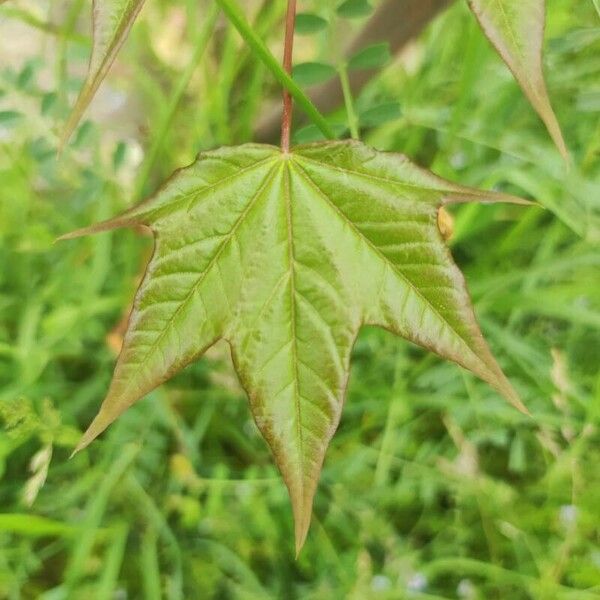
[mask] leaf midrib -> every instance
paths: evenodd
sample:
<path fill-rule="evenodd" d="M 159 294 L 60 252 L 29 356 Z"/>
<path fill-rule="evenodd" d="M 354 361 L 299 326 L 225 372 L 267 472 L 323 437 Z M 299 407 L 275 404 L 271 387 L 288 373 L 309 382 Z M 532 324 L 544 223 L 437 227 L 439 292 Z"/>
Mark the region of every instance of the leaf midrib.
<path fill-rule="evenodd" d="M 136 1 L 142 4 L 145 0 L 126 0 L 123 6 L 121 13 L 117 15 L 115 21 L 117 26 L 113 28 L 112 40 L 109 44 L 103 58 L 98 66 L 96 74 L 92 81 L 90 83 L 90 88 L 94 88 L 98 79 L 101 81 L 105 73 L 107 67 L 112 61 L 115 52 L 118 48 L 123 30 L 123 25 L 126 24 L 125 17 L 128 14 L 129 10 Z"/>
<path fill-rule="evenodd" d="M 358 176 L 381 183 L 422 191 L 428 191 L 443 194 L 462 194 L 474 197 L 482 193 L 458 185 L 455 189 L 447 188 L 443 188 L 427 187 L 422 185 L 409 183 L 378 176 L 359 171 L 328 164 L 306 156 L 302 154 L 299 154 L 294 157 L 295 163 L 300 163 L 303 161 L 311 162 L 321 168 L 337 171 L 345 174 Z"/>
<path fill-rule="evenodd" d="M 300 474 L 299 479 L 302 507 L 301 516 L 303 520 L 305 490 L 304 489 L 304 443 L 302 427 L 300 401 L 301 397 L 299 385 L 297 338 L 296 292 L 295 273 L 295 261 L 292 202 L 290 181 L 291 175 L 291 159 L 286 159 L 283 182 L 286 208 L 286 213 L 290 282 L 290 319 L 292 342 L 291 348 L 294 373 L 294 400 L 296 412 L 296 435 L 299 447 L 299 458 Z"/>

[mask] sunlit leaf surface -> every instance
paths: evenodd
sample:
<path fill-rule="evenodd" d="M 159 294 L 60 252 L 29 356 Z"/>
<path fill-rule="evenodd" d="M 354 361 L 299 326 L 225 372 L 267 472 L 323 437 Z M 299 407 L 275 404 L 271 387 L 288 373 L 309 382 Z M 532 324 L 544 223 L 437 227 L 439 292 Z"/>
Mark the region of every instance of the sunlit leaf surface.
<path fill-rule="evenodd" d="M 520 409 L 519 399 L 492 356 L 478 328 L 462 274 L 454 264 L 438 228 L 438 210 L 447 203 L 478 201 L 520 201 L 510 196 L 466 188 L 441 179 L 415 165 L 402 155 L 377 152 L 358 142 L 334 142 L 299 147 L 289 155 L 272 146 L 249 145 L 203 153 L 193 165 L 178 172 L 155 196 L 117 218 L 65 236 L 71 237 L 139 224 L 148 225 L 155 233 L 155 251 L 138 292 L 112 384 L 99 413 L 79 444 L 81 450 L 132 404 L 201 355 L 220 338 L 229 342 L 237 373 L 248 394 L 255 421 L 270 446 L 290 492 L 295 516 L 297 549 L 301 548 L 309 528 L 313 499 L 327 446 L 339 423 L 349 374 L 351 350 L 362 325 L 378 325 L 465 367 L 489 383 Z"/>

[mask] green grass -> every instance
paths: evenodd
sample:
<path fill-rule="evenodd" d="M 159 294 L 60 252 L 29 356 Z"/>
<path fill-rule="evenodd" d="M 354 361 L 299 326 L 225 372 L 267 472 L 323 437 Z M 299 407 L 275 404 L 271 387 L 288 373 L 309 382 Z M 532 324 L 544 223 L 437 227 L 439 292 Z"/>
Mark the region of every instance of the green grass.
<path fill-rule="evenodd" d="M 361 132 L 362 139 L 382 149 L 403 151 L 445 177 L 468 184 L 502 189 L 537 199 L 541 207 L 465 206 L 456 211 L 452 251 L 465 273 L 484 330 L 497 356 L 533 414 L 533 421 L 519 415 L 486 386 L 457 368 L 378 330 L 364 330 L 354 350 L 353 370 L 345 413 L 327 457 L 308 543 L 295 561 L 291 512 L 285 488 L 255 427 L 224 348 L 218 348 L 134 407 L 87 451 L 67 460 L 79 434 L 95 413 L 108 386 L 115 358 L 115 329 L 126 313 L 150 248 L 150 240 L 139 232 L 122 231 L 54 245 L 59 234 L 108 216 L 129 205 L 133 196 L 151 191 L 176 168 L 189 163 L 198 150 L 250 140 L 253 124 L 280 97 L 276 85 L 229 25 L 218 20 L 215 36 L 205 49 L 198 1 L 150 2 L 95 106 L 126 104 L 102 122 L 87 121 L 59 162 L 56 156 L 56 132 L 67 111 L 66 98 L 78 89 L 89 46 L 74 27 L 48 30 L 49 15 L 39 10 L 21 32 L 44 31 L 27 62 L 0 66 L 0 550 L 0 599 L 214 598 L 249 599 L 600 599 L 600 125 L 600 22 L 591 1 L 559 0 L 550 3 L 546 60 L 549 88 L 574 161 L 568 171 L 521 93 L 461 2 L 437 19 L 405 58 L 386 68 L 353 103 L 359 116 L 376 104 L 400 101 L 401 117 Z M 266 2 L 254 25 L 276 50 L 283 2 Z M 299 41 L 298 60 L 327 60 L 327 31 Z M 70 3 L 72 23 L 87 22 L 88 3 Z M 345 122 L 343 106 L 331 122 Z M 14 10 L 6 22 L 23 23 Z"/>

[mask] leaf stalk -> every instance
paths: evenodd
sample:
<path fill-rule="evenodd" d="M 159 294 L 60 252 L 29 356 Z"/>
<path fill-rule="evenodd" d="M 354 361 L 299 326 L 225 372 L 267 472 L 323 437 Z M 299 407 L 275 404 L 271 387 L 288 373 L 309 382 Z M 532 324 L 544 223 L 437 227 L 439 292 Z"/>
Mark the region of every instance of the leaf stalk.
<path fill-rule="evenodd" d="M 278 61 L 247 21 L 235 0 L 215 0 L 255 55 L 263 63 L 282 86 L 289 91 L 292 97 L 324 135 L 327 139 L 335 139 L 335 134 L 327 121 L 310 99 L 286 71 L 282 67 Z"/>
<path fill-rule="evenodd" d="M 338 66 L 338 71 L 342 88 L 348 123 L 352 139 L 358 140 L 360 136 L 359 133 L 359 124 L 358 117 L 355 110 L 349 78 L 347 64 L 343 62 Z"/>
<path fill-rule="evenodd" d="M 296 0 L 288 0 L 286 20 L 286 24 L 284 48 L 283 67 L 284 70 L 290 77 L 292 73 L 294 39 L 297 5 Z M 293 99 L 289 90 L 285 86 L 283 89 L 283 108 L 281 132 L 281 149 L 283 153 L 288 154 L 290 149 L 291 130 L 293 117 Z"/>

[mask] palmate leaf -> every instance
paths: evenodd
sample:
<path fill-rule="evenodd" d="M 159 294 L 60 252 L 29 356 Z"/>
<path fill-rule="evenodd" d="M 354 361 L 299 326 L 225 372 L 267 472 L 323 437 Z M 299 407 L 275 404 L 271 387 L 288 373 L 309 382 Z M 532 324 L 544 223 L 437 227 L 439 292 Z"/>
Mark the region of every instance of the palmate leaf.
<path fill-rule="evenodd" d="M 92 21 L 93 35 L 93 44 L 88 73 L 75 105 L 65 126 L 62 137 L 62 145 L 66 142 L 73 132 L 115 59 L 144 3 L 144 0 L 93 0 L 93 17 Z"/>
<path fill-rule="evenodd" d="M 491 354 L 477 325 L 462 275 L 453 262 L 436 224 L 439 208 L 454 202 L 524 202 L 511 196 L 466 188 L 443 180 L 419 168 L 401 155 L 377 152 L 358 142 L 333 142 L 298 147 L 290 155 L 267 145 L 248 145 L 203 153 L 193 165 L 180 171 L 152 198 L 114 219 L 64 236 L 70 238 L 138 224 L 148 225 L 155 234 L 155 250 L 137 294 L 111 387 L 97 416 L 77 447 L 82 450 L 128 407 L 198 357 L 220 338 L 228 341 L 240 380 L 247 393 L 256 423 L 269 444 L 289 490 L 295 518 L 297 550 L 302 546 L 309 526 L 314 495 L 326 449 L 339 422 L 349 374 L 351 351 L 361 325 L 377 325 L 458 363 L 491 384 L 519 409 L 526 410 Z"/>
<path fill-rule="evenodd" d="M 468 4 L 479 22 L 484 32 L 510 69 L 527 97 L 545 124 L 555 144 L 565 159 L 569 156 L 559 124 L 550 102 L 543 73 L 542 56 L 544 37 L 546 4 L 544 0 L 468 0 Z"/>

